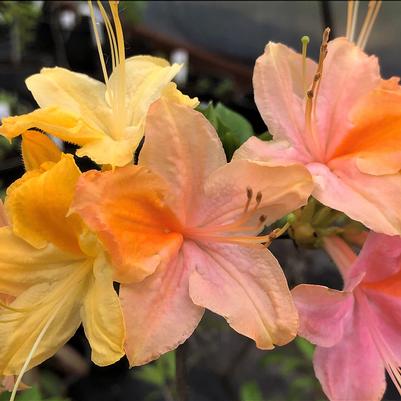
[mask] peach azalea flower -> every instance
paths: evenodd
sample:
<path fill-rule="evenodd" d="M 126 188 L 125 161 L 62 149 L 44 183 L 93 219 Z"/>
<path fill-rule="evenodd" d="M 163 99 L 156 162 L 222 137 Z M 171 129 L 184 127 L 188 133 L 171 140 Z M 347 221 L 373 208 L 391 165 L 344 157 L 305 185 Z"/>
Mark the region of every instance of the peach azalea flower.
<path fill-rule="evenodd" d="M 401 338 L 401 238 L 397 236 L 392 237 L 371 232 L 358 257 L 343 240 L 337 237 L 326 237 L 325 248 L 339 267 L 344 280 L 344 291 L 338 291 L 316 285 L 299 285 L 291 291 L 300 316 L 300 325 L 299 334 L 317 345 L 314 357 L 315 373 L 330 401 L 381 400 L 386 387 L 385 368 L 401 395 L 401 354 L 400 350 Z"/>
<path fill-rule="evenodd" d="M 401 176 L 399 172 L 401 168 L 401 90 L 396 77 L 386 80 L 381 79 L 377 57 L 368 55 L 355 45 L 344 38 L 338 38 L 328 43 L 328 32 L 326 29 L 318 64 L 281 44 L 270 43 L 266 46 L 264 54 L 257 59 L 253 79 L 256 104 L 273 137 L 272 141 L 264 142 L 255 137 L 250 138 L 240 150 L 242 156 L 281 165 L 297 162 L 306 166 L 313 176 L 314 182 L 313 196 L 325 205 L 343 212 L 353 219 L 361 222 L 372 230 L 390 235 L 401 234 Z"/>
<path fill-rule="evenodd" d="M 127 330 L 126 352 L 132 366 L 144 364 L 175 348 L 190 336 L 198 324 L 206 308 L 225 317 L 231 327 L 240 333 L 254 339 L 259 348 L 268 349 L 285 344 L 294 338 L 298 326 L 297 316 L 284 275 L 277 261 L 262 243 L 269 242 L 270 236 L 257 236 L 264 226 L 273 222 L 306 202 L 312 187 L 310 174 L 303 166 L 271 167 L 263 163 L 237 159 L 227 164 L 222 146 L 216 132 L 203 115 L 185 106 L 159 100 L 151 108 L 148 118 L 145 142 L 139 157 L 139 166 L 131 166 L 113 171 L 85 173 L 79 181 L 72 209 L 79 214 L 92 230 L 96 232 L 111 256 L 115 269 L 115 280 L 121 282 L 120 294 Z"/>

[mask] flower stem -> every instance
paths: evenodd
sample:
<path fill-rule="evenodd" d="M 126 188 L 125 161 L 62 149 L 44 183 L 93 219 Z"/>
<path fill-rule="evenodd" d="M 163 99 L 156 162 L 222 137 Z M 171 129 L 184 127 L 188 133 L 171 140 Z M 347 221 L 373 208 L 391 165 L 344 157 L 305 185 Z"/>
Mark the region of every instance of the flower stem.
<path fill-rule="evenodd" d="M 188 346 L 187 341 L 179 346 L 176 350 L 176 377 L 175 377 L 177 397 L 177 401 L 189 401 L 189 390 L 187 382 L 187 354 Z"/>

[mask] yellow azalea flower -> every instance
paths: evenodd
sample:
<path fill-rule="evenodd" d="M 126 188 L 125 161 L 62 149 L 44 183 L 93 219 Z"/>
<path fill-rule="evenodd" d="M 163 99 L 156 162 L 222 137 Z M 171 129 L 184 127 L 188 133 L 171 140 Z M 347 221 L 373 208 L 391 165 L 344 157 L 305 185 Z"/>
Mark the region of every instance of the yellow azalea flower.
<path fill-rule="evenodd" d="M 113 72 L 108 76 L 91 3 L 90 7 L 105 83 L 93 79 L 83 74 L 73 72 L 63 68 L 45 68 L 39 73 L 28 78 L 25 83 L 41 108 L 25 115 L 3 119 L 0 133 L 8 138 L 16 137 L 28 129 L 35 127 L 81 147 L 77 152 L 77 156 L 87 156 L 99 164 L 109 164 L 113 166 L 123 166 L 131 162 L 135 150 L 143 137 L 147 112 L 151 104 L 162 96 L 172 101 L 195 107 L 199 101 L 182 94 L 171 81 L 181 68 L 178 64 L 171 65 L 163 59 L 149 56 L 137 56 L 125 59 L 123 32 L 119 18 L 117 2 L 109 2 L 114 24 L 114 29 L 103 7 L 99 1 L 99 7 L 102 13 L 110 42 Z"/>
<path fill-rule="evenodd" d="M 99 365 L 108 365 L 118 360 L 124 355 L 123 346 L 125 334 L 124 324 L 118 297 L 113 287 L 112 270 L 106 257 L 95 236 L 89 232 L 77 216 L 67 216 L 77 180 L 81 174 L 71 155 L 62 154 L 46 136 L 38 132 L 28 132 L 23 135 L 22 148 L 27 171 L 24 176 L 9 187 L 5 204 L 7 215 L 12 225 L 0 227 L 0 294 L 5 294 L 0 300 L 0 376 L 14 375 L 33 367 L 51 356 L 70 339 L 82 322 L 92 350 L 92 360 Z M 47 161 L 47 157 L 55 159 L 58 153 L 59 160 Z M 16 389 L 22 376 L 21 373 L 15 384 Z"/>

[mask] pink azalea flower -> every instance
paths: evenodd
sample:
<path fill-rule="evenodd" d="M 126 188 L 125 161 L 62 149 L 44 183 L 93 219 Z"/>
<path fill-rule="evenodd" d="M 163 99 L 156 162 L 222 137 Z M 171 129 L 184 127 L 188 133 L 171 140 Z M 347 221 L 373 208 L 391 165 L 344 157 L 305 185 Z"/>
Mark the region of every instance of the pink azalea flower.
<path fill-rule="evenodd" d="M 372 401 L 381 399 L 386 388 L 385 373 L 386 369 L 401 395 L 401 377 L 400 372 L 401 358 L 401 238 L 371 232 L 358 257 L 343 240 L 337 237 L 328 237 L 325 241 L 325 247 L 340 269 L 344 280 L 344 291 L 338 291 L 316 285 L 299 285 L 291 291 L 300 315 L 300 325 L 299 334 L 317 345 L 314 358 L 315 373 L 329 399 L 333 401 L 353 401 L 357 400 Z"/>
<path fill-rule="evenodd" d="M 270 43 L 266 46 L 264 54 L 257 59 L 253 79 L 256 104 L 273 137 L 272 141 L 264 142 L 255 137 L 250 138 L 240 151 L 241 156 L 270 162 L 279 165 L 302 163 L 307 167 L 313 176 L 315 186 L 312 195 L 325 205 L 341 211 L 375 231 L 391 235 L 401 233 L 401 162 L 401 90 L 396 77 L 386 81 L 381 79 L 377 57 L 368 55 L 355 45 L 344 38 L 338 38 L 327 43 L 328 35 L 326 30 L 318 64 L 281 44 Z"/>
<path fill-rule="evenodd" d="M 160 100 L 152 106 L 147 122 L 146 139 L 139 158 L 139 164 L 101 173 L 93 171 L 84 174 L 77 187 L 77 194 L 73 208 L 98 235 L 109 253 L 115 268 L 115 279 L 121 283 L 120 295 L 127 328 L 126 352 L 132 366 L 144 364 L 175 348 L 190 336 L 198 324 L 206 308 L 223 316 L 236 331 L 253 339 L 259 348 L 268 349 L 290 342 L 297 330 L 297 316 L 284 275 L 277 261 L 262 243 L 269 241 L 269 236 L 257 236 L 262 228 L 306 202 L 312 187 L 311 176 L 303 166 L 271 167 L 263 163 L 237 159 L 227 164 L 223 149 L 215 130 L 201 114 L 188 107 Z"/>

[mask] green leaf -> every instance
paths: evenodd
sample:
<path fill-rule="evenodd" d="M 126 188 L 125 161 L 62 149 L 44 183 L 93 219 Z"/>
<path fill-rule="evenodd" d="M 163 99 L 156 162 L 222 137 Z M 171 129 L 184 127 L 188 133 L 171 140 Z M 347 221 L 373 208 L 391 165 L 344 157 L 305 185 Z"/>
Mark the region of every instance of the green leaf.
<path fill-rule="evenodd" d="M 306 340 L 300 337 L 298 337 L 295 339 L 295 343 L 300 352 L 309 360 L 312 361 L 313 359 L 314 350 L 314 346 Z"/>
<path fill-rule="evenodd" d="M 243 401 L 263 401 L 263 395 L 257 383 L 253 381 L 249 381 L 242 384 L 240 390 L 240 400 Z"/>
<path fill-rule="evenodd" d="M 267 131 L 263 133 L 258 136 L 258 138 L 264 141 L 269 141 L 273 139 L 272 135 Z"/>
<path fill-rule="evenodd" d="M 136 377 L 140 380 L 153 385 L 157 387 L 162 387 L 166 385 L 168 381 L 173 380 L 175 376 L 175 352 L 170 352 L 163 355 L 158 360 L 151 364 L 142 367 L 138 369 L 135 373 Z"/>
<path fill-rule="evenodd" d="M 253 130 L 252 126 L 247 119 L 220 103 L 215 106 L 210 102 L 206 108 L 201 108 L 199 109 L 214 127 L 216 130 L 222 143 L 228 160 L 232 158 L 233 153 L 250 137 L 253 135 Z"/>

